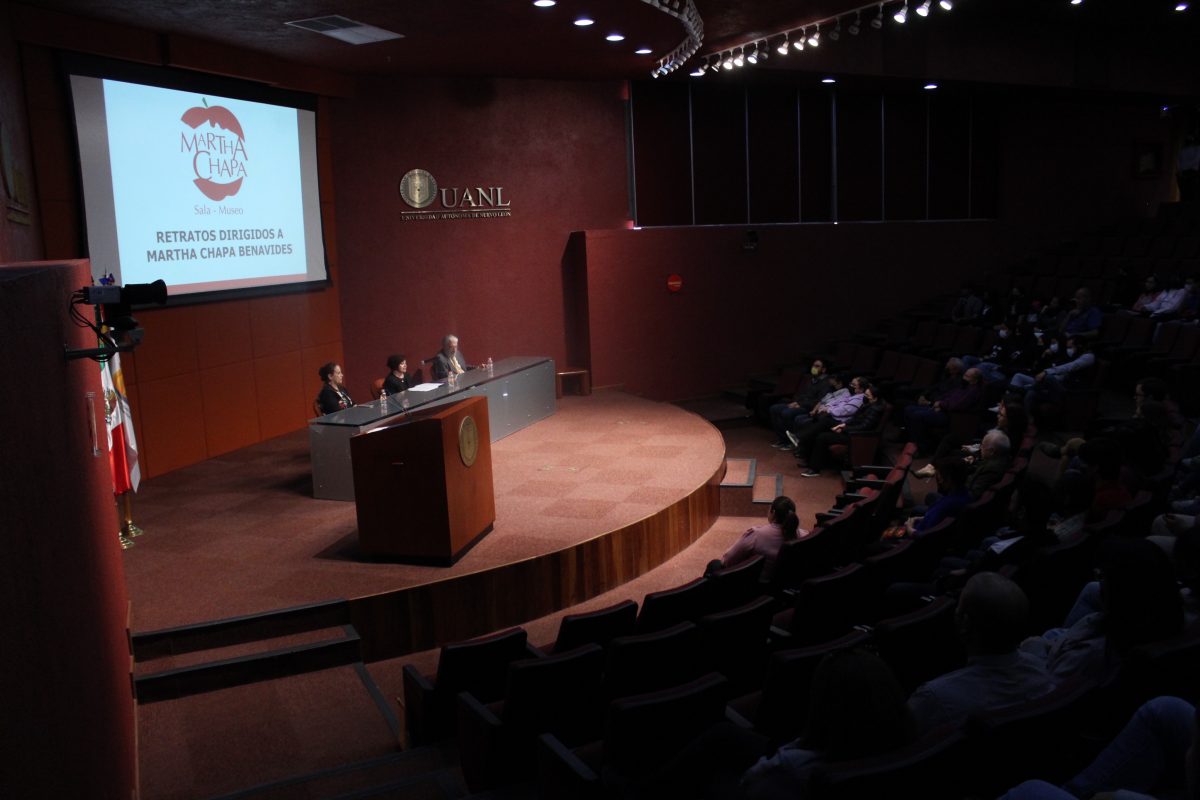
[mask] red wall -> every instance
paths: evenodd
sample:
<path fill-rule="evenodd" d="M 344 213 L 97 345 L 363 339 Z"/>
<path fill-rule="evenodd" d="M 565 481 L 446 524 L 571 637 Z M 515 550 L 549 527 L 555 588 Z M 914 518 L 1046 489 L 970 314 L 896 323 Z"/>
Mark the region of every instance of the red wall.
<path fill-rule="evenodd" d="M 683 228 L 587 231 L 585 270 L 592 379 L 596 386 L 622 385 L 626 390 L 663 401 L 713 394 L 719 387 L 741 384 L 749 375 L 767 373 L 807 352 L 819 352 L 833 339 L 849 335 L 932 296 L 955 292 L 961 283 L 1025 254 L 1037 245 L 1035 232 L 996 222 L 937 222 L 929 223 L 854 223 L 787 226 Z M 665 284 L 671 272 L 683 277 L 683 291 L 671 294 Z M 758 250 L 741 249 L 745 231 L 757 231 Z"/>
<path fill-rule="evenodd" d="M 436 353 L 445 332 L 458 333 L 464 353 L 473 361 L 516 355 L 549 355 L 560 361 L 566 355 L 562 263 L 571 230 L 622 226 L 627 215 L 623 85 L 617 82 L 578 83 L 508 80 L 412 80 L 377 82 L 333 106 L 338 240 L 342 266 L 340 285 L 346 369 L 351 393 L 359 400 L 372 379 L 385 376 L 388 353 L 405 352 L 413 370 L 420 359 Z M 401 211 L 413 211 L 398 197 L 399 178 L 413 168 L 426 169 L 444 187 L 502 186 L 512 211 L 511 218 L 402 222 Z"/>
<path fill-rule="evenodd" d="M 29 128 L 25 112 L 25 94 L 20 75 L 17 44 L 12 35 L 8 6 L 0 3 L 0 263 L 35 260 L 41 256 L 39 215 L 20 213 L 24 210 L 31 211 L 36 207 L 35 178 L 29 142 Z"/>

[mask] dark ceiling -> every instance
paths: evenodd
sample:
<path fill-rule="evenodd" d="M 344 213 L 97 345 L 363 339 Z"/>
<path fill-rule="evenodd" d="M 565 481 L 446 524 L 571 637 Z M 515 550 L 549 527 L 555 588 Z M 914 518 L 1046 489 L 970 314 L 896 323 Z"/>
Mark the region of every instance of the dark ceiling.
<path fill-rule="evenodd" d="M 528 0 L 207 0 L 27 0 L 21 4 L 168 33 L 186 35 L 349 74 L 474 75 L 584 79 L 647 77 L 660 58 L 686 38 L 681 21 L 644 0 L 560 0 L 550 9 L 535 8 Z M 1172 39 L 1198 50 L 1196 18 L 1200 7 L 1181 15 L 1172 10 L 1177 0 L 1087 0 L 1075 7 L 1066 0 L 956 0 L 953 12 L 940 11 L 935 0 L 929 18 L 921 19 L 911 12 L 907 28 L 955 32 L 971 27 L 1005 36 L 1028 31 L 1040 37 L 1061 36 L 1069 40 L 1081 36 L 1127 48 L 1131 40 L 1152 47 Z M 866 23 L 880 7 L 857 0 L 693 0 L 705 25 L 701 56 L 769 37 L 776 43 L 783 31 L 843 14 L 847 26 L 855 9 L 864 8 L 862 33 L 821 49 L 849 49 L 881 35 Z M 351 45 L 284 24 L 289 21 L 335 14 L 402 34 L 405 38 L 363 45 Z M 769 69 L 813 69 L 813 59 L 775 57 L 767 65 Z M 890 17 L 902 0 L 887 0 L 885 25 L 888 35 L 899 35 Z M 577 28 L 571 21 L 586 14 L 597 21 L 590 28 Z M 617 31 L 627 38 L 610 44 L 604 36 Z M 652 55 L 635 55 L 635 48 L 650 47 Z M 913 9 L 923 0 L 909 0 Z"/>

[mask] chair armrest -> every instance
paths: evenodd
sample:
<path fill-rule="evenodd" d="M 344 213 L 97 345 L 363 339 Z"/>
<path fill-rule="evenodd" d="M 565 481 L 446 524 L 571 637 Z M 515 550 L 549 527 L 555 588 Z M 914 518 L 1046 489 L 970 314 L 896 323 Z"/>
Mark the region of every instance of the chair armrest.
<path fill-rule="evenodd" d="M 894 467 L 887 465 L 860 465 L 853 467 L 854 478 L 866 477 L 885 478 L 891 471 Z"/>
<path fill-rule="evenodd" d="M 754 727 L 752 722 L 730 706 L 727 705 L 725 709 L 725 718 L 736 726 L 743 729 L 750 730 Z"/>
<path fill-rule="evenodd" d="M 539 734 L 537 745 L 538 796 L 550 798 L 594 798 L 600 796 L 600 778 L 593 770 L 552 734 Z"/>
<path fill-rule="evenodd" d="M 529 658 L 535 658 L 539 659 L 547 657 L 547 653 L 542 649 L 527 641 L 525 645 L 526 651 Z"/>
<path fill-rule="evenodd" d="M 820 526 L 832 519 L 834 519 L 840 516 L 840 510 L 833 510 L 825 512 L 818 512 L 815 516 L 816 521 L 818 526 Z"/>
<path fill-rule="evenodd" d="M 886 481 L 872 479 L 856 478 L 844 487 L 848 490 L 867 488 L 873 488 L 881 491 L 886 485 Z"/>
<path fill-rule="evenodd" d="M 432 725 L 434 685 L 412 665 L 404 665 L 402 672 L 403 698 L 397 698 L 403 708 L 409 746 L 424 744 L 432 740 L 435 736 Z"/>
<path fill-rule="evenodd" d="M 512 762 L 504 747 L 505 740 L 503 724 L 497 716 L 467 691 L 458 694 L 458 743 L 461 769 L 471 792 L 476 793 L 506 783 Z"/>

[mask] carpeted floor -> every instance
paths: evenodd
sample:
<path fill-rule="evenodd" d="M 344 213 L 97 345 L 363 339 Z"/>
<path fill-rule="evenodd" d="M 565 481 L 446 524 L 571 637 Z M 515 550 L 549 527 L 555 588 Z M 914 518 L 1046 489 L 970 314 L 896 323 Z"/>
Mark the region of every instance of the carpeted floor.
<path fill-rule="evenodd" d="M 356 552 L 356 523 L 353 503 L 312 499 L 306 431 L 291 434 L 147 481 L 135 499 L 135 520 L 147 531 L 124 556 L 135 631 L 146 631 L 338 598 L 356 597 L 463 574 L 549 552 L 645 518 L 694 491 L 719 468 L 725 451 L 720 433 L 701 418 L 668 404 L 655 403 L 618 392 L 598 392 L 589 397 L 564 397 L 555 415 L 492 446 L 497 514 L 495 529 L 451 568 L 423 567 L 361 559 Z"/>

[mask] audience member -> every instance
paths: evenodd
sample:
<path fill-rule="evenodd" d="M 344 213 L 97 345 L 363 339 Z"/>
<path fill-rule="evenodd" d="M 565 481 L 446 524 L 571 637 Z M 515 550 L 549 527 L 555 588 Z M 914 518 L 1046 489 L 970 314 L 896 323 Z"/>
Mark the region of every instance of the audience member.
<path fill-rule="evenodd" d="M 950 321 L 957 324 L 967 324 L 974 323 L 981 315 L 984 305 L 983 301 L 973 285 L 966 285 L 960 291 L 959 296 L 952 308 L 950 314 Z"/>
<path fill-rule="evenodd" d="M 849 383 L 849 395 L 837 399 L 827 404 L 823 403 L 813 409 L 808 419 L 787 432 L 788 438 L 795 447 L 796 456 L 805 467 L 817 436 L 841 423 L 849 421 L 860 409 L 865 399 L 862 392 L 867 382 L 861 378 L 853 378 Z"/>
<path fill-rule="evenodd" d="M 788 402 L 778 403 L 770 406 L 768 414 L 771 426 L 778 437 L 772 446 L 784 448 L 790 446 L 785 434 L 796 418 L 807 414 L 817 405 L 825 401 L 826 396 L 831 392 L 831 377 L 827 373 L 827 367 L 824 359 L 818 358 L 812 362 L 808 376 L 801 380 L 792 400 Z"/>
<path fill-rule="evenodd" d="M 1060 681 L 1073 677 L 1102 683 L 1113 675 L 1125 653 L 1136 645 L 1160 640 L 1177 634 L 1183 625 L 1182 605 L 1170 560 L 1160 548 L 1143 539 L 1117 539 L 1106 542 L 1102 555 L 1099 591 L 1101 610 L 1081 616 L 1076 612 L 1067 616 L 1072 626 L 1049 630 L 1041 636 L 1031 637 L 1022 643 L 1021 650 L 1043 660 L 1048 672 Z"/>
<path fill-rule="evenodd" d="M 1103 315 L 1099 308 L 1094 305 L 1091 291 L 1085 287 L 1081 287 L 1075 291 L 1074 300 L 1074 307 L 1067 314 L 1062 324 L 1060 331 L 1064 336 L 1078 340 L 1093 339 L 1098 336 L 1103 319 Z"/>
<path fill-rule="evenodd" d="M 808 533 L 800 529 L 794 501 L 789 497 L 780 495 L 774 499 L 767 512 L 767 524 L 749 528 L 729 548 L 720 559 L 713 560 L 708 566 L 708 572 L 737 565 L 759 555 L 765 557 L 764 577 L 769 578 L 782 545 Z"/>
<path fill-rule="evenodd" d="M 1055 684 L 1041 659 L 1018 650 L 1029 618 L 1029 603 L 1024 591 L 1011 580 L 995 572 L 979 572 L 969 579 L 960 594 L 955 616 L 955 627 L 968 655 L 968 666 L 929 681 L 915 690 L 908 702 L 920 735 L 946 723 L 964 721 L 970 713 L 1025 702 L 1050 692 Z"/>
<path fill-rule="evenodd" d="M 979 407 L 982 399 L 982 372 L 974 367 L 966 370 L 958 387 L 944 393 L 940 398 L 926 404 L 919 402 L 905 408 L 904 414 L 909 440 L 917 444 L 918 453 L 930 453 L 934 447 L 934 439 L 936 432 L 949 426 L 949 412 L 958 411 L 968 411 Z"/>
<path fill-rule="evenodd" d="M 852 434 L 873 431 L 881 426 L 887 405 L 878 397 L 875 385 L 866 382 L 863 391 L 864 400 L 861 407 L 848 421 L 835 425 L 827 431 L 818 434 L 814 441 L 810 457 L 807 463 L 808 469 L 802 473 L 802 477 L 817 477 L 826 468 L 832 458 L 831 450 L 834 445 L 849 445 Z"/>

